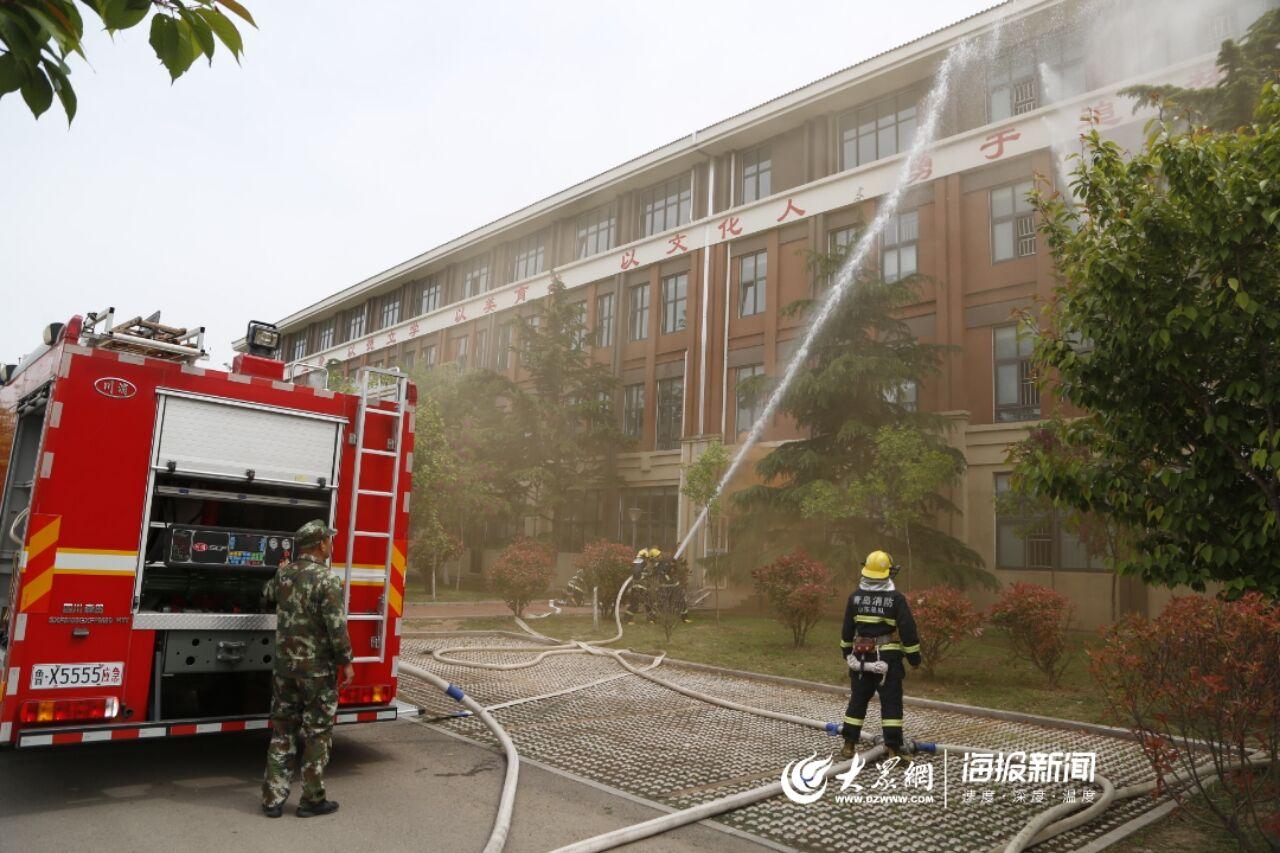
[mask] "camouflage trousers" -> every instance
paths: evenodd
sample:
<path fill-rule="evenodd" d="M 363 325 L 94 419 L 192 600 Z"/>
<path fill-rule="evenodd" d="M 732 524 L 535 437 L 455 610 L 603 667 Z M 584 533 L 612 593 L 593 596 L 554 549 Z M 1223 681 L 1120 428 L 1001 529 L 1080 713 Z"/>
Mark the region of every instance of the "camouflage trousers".
<path fill-rule="evenodd" d="M 269 745 L 262 794 L 264 805 L 274 806 L 288 799 L 293 778 L 297 773 L 301 762 L 301 803 L 309 806 L 325 799 L 323 772 L 329 760 L 333 726 L 338 702 L 336 676 L 304 678 L 295 678 L 276 675 L 273 679 L 273 696 L 271 716 L 272 737 Z"/>

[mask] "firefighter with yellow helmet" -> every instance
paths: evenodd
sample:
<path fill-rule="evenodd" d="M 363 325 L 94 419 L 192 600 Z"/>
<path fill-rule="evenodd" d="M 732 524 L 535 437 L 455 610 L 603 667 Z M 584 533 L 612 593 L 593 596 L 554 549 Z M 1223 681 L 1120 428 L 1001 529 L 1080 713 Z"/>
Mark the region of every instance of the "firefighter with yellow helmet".
<path fill-rule="evenodd" d="M 879 693 L 883 741 L 886 747 L 897 754 L 903 747 L 903 680 L 905 676 L 904 657 L 914 668 L 920 665 L 920 642 L 915 622 L 905 596 L 894 588 L 893 578 L 900 569 L 886 552 L 877 550 L 868 555 L 862 568 L 859 586 L 848 598 L 843 622 L 840 646 L 841 656 L 850 668 L 851 694 L 842 728 L 844 743 L 841 758 L 852 758 L 859 739 L 868 705 L 873 694 Z"/>

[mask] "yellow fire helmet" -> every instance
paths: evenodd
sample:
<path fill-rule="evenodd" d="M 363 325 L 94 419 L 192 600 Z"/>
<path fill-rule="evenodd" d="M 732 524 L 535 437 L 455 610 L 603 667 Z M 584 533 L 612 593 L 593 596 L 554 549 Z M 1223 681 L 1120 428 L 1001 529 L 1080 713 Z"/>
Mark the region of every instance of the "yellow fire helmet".
<path fill-rule="evenodd" d="M 880 550 L 869 553 L 861 570 L 862 576 L 874 579 L 884 579 L 889 577 L 891 570 L 894 566 L 892 559 L 889 554 Z"/>

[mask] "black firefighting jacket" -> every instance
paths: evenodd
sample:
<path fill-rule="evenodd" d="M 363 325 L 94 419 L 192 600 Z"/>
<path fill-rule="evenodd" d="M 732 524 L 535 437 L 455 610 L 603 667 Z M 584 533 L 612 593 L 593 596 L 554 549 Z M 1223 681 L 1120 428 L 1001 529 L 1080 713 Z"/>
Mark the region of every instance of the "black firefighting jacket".
<path fill-rule="evenodd" d="M 842 660 L 851 652 L 855 635 L 874 637 L 886 637 L 896 631 L 899 637 L 896 641 L 891 638 L 878 647 L 882 657 L 890 661 L 904 657 L 915 667 L 920 663 L 920 641 L 916 625 L 905 596 L 896 590 L 868 590 L 860 588 L 852 593 L 847 602 L 842 629 L 840 651 Z"/>

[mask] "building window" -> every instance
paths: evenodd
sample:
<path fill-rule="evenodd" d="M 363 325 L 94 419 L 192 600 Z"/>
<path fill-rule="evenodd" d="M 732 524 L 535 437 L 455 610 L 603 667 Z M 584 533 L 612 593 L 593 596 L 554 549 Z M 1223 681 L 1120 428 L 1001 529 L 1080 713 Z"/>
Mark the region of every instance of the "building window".
<path fill-rule="evenodd" d="M 918 386 L 914 380 L 909 380 L 896 386 L 891 387 L 885 390 L 885 401 L 908 411 L 916 411 L 918 402 Z"/>
<path fill-rule="evenodd" d="M 918 211 L 909 211 L 892 217 L 886 222 L 882 237 L 881 267 L 883 280 L 889 283 L 917 273 Z"/>
<path fill-rule="evenodd" d="M 1034 110 L 1039 104 L 1036 64 L 1033 51 L 1025 46 L 1014 51 L 1012 55 L 1002 61 L 997 61 L 988 66 L 987 80 L 989 107 L 989 121 L 997 121 Z"/>
<path fill-rule="evenodd" d="M 606 537 L 605 520 L 606 496 L 604 492 L 597 490 L 570 493 L 565 504 L 559 508 L 556 516 L 555 541 L 558 550 L 568 552 L 580 552 L 587 543 L 594 542 Z"/>
<path fill-rule="evenodd" d="M 581 300 L 572 306 L 573 312 L 572 316 L 574 325 L 571 343 L 573 349 L 581 350 L 586 347 L 590 330 L 587 325 L 587 300 Z"/>
<path fill-rule="evenodd" d="M 647 339 L 648 333 L 650 298 L 648 282 L 629 288 L 629 324 L 630 340 L 635 341 Z"/>
<path fill-rule="evenodd" d="M 292 350 L 292 360 L 296 361 L 305 357 L 307 353 L 306 340 L 306 332 L 301 332 L 294 335 Z"/>
<path fill-rule="evenodd" d="M 512 266 L 512 281 L 519 281 L 540 274 L 544 269 L 546 232 L 540 232 L 517 241 L 514 246 Z"/>
<path fill-rule="evenodd" d="M 657 381 L 657 392 L 658 400 L 656 416 L 656 450 L 666 450 L 679 448 L 683 432 L 683 414 L 684 392 L 683 379 L 676 377 Z"/>
<path fill-rule="evenodd" d="M 379 315 L 379 329 L 386 329 L 398 323 L 400 318 L 401 302 L 400 293 L 396 293 L 387 295 L 382 298 Z"/>
<path fill-rule="evenodd" d="M 596 326 L 595 333 L 596 347 L 608 347 L 613 345 L 614 327 L 614 297 L 612 293 L 597 295 L 596 304 Z"/>
<path fill-rule="evenodd" d="M 858 230 L 852 226 L 830 231 L 828 237 L 828 251 L 833 254 L 842 256 L 848 252 L 853 244 Z"/>
<path fill-rule="evenodd" d="M 643 433 L 645 387 L 643 382 L 625 386 L 623 390 L 623 409 L 622 416 L 623 420 L 622 429 L 625 435 L 640 439 Z"/>
<path fill-rule="evenodd" d="M 991 235 L 993 263 L 1033 255 L 1036 251 L 1036 239 L 1034 210 L 1028 197 L 1034 187 L 1030 180 L 990 190 Z"/>
<path fill-rule="evenodd" d="M 441 305 L 441 299 L 442 285 L 438 278 L 433 277 L 419 284 L 420 289 L 417 301 L 420 314 L 430 313 L 438 309 Z"/>
<path fill-rule="evenodd" d="M 613 204 L 599 207 L 580 216 L 577 225 L 577 258 L 582 259 L 611 249 L 615 247 L 616 217 Z"/>
<path fill-rule="evenodd" d="M 497 348 L 497 368 L 502 371 L 509 369 L 513 323 L 505 322 L 498 325 L 496 342 Z"/>
<path fill-rule="evenodd" d="M 487 345 L 488 329 L 477 329 L 475 336 L 474 365 L 478 368 L 485 368 L 488 366 L 487 357 Z"/>
<path fill-rule="evenodd" d="M 633 538 L 635 547 L 657 547 L 665 551 L 674 550 L 678 543 L 678 520 L 679 486 L 626 489 L 621 494 L 619 510 L 620 525 L 624 535 Z M 629 512 L 632 508 L 640 510 L 637 521 L 631 523 Z"/>
<path fill-rule="evenodd" d="M 485 292 L 489 289 L 489 267 L 487 257 L 482 256 L 471 260 L 464 266 L 462 276 L 462 290 L 463 298 L 470 298 Z"/>
<path fill-rule="evenodd" d="M 687 294 L 687 286 L 688 276 L 686 272 L 662 278 L 662 333 L 668 334 L 684 330 L 686 326 Z"/>
<path fill-rule="evenodd" d="M 877 100 L 847 113 L 840 118 L 842 169 L 848 169 L 908 150 L 912 144 L 917 125 L 917 95 L 912 89 Z"/>
<path fill-rule="evenodd" d="M 363 336 L 365 329 L 365 309 L 363 305 L 361 307 L 354 309 L 349 313 L 347 325 L 348 331 L 347 341 L 351 341 Z"/>
<path fill-rule="evenodd" d="M 684 224 L 691 220 L 691 184 L 689 175 L 682 175 L 647 189 L 641 193 L 643 236 L 649 236 Z"/>
<path fill-rule="evenodd" d="M 415 358 L 415 353 L 411 350 L 404 353 L 401 364 L 404 372 L 411 372 L 414 366 Z"/>
<path fill-rule="evenodd" d="M 744 385 L 745 381 L 764 374 L 763 364 L 754 364 L 737 368 L 735 378 L 736 411 L 735 418 L 735 431 L 739 442 L 743 439 L 754 425 L 763 409 L 762 402 L 758 395 L 749 391 Z"/>
<path fill-rule="evenodd" d="M 739 317 L 745 317 L 764 313 L 766 305 L 767 251 L 762 250 L 739 258 Z"/>
<path fill-rule="evenodd" d="M 423 351 L 423 364 L 426 369 L 433 369 L 436 365 L 436 345 L 427 345 Z"/>
<path fill-rule="evenodd" d="M 741 184 L 741 203 L 752 202 L 772 194 L 771 183 L 771 153 L 770 146 L 766 145 L 742 153 L 740 158 L 742 171 Z"/>
<path fill-rule="evenodd" d="M 998 423 L 1034 419 L 1040 416 L 1039 390 L 1031 359 L 1034 343 L 1031 335 L 1021 331 L 1018 326 L 1013 324 L 993 328 L 993 344 L 995 379 L 995 416 Z"/>
<path fill-rule="evenodd" d="M 320 324 L 317 339 L 317 347 L 318 351 L 326 350 L 332 347 L 335 342 L 335 332 L 336 322 L 335 318 L 329 318 Z"/>
<path fill-rule="evenodd" d="M 1078 537 L 1067 530 L 1059 513 L 1053 510 L 1038 509 L 1012 493 L 1009 473 L 997 473 L 995 477 L 996 507 L 996 567 L 1003 569 L 1022 569 L 1098 571 L 1105 569 L 1102 559 L 1091 553 Z"/>
<path fill-rule="evenodd" d="M 455 339 L 454 346 L 455 350 L 454 355 L 454 360 L 459 369 L 464 369 L 467 367 L 468 355 L 468 347 L 469 341 L 467 335 L 463 335 Z"/>

